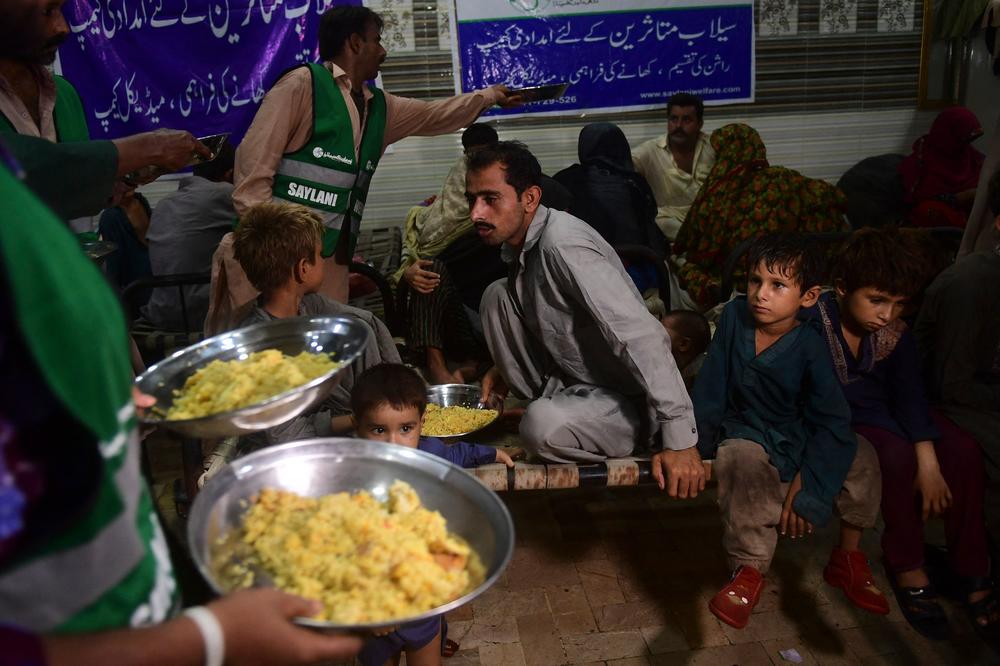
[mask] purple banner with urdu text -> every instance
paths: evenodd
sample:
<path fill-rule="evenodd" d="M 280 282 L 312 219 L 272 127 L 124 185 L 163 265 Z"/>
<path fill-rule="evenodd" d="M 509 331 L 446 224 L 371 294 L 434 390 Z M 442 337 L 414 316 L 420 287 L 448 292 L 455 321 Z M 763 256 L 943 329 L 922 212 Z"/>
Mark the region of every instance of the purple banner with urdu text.
<path fill-rule="evenodd" d="M 163 127 L 185 129 L 198 136 L 229 131 L 237 144 L 250 124 L 264 94 L 286 68 L 318 60 L 317 35 L 320 15 L 335 5 L 361 5 L 360 0 L 67 0 L 63 10 L 72 33 L 60 49 L 61 72 L 80 92 L 92 138 L 113 138 Z"/>

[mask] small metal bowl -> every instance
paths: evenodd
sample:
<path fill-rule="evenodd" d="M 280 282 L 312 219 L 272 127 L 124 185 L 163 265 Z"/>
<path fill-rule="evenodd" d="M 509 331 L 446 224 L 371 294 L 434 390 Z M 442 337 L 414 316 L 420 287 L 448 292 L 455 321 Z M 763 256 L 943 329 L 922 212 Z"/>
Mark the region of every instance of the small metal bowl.
<path fill-rule="evenodd" d="M 140 410 L 139 418 L 142 423 L 162 426 L 187 437 L 198 438 L 221 438 L 252 433 L 282 424 L 301 414 L 324 399 L 340 380 L 340 372 L 358 357 L 368 342 L 370 334 L 368 326 L 359 320 L 346 317 L 300 317 L 262 323 L 216 336 L 181 350 L 151 367 L 135 380 L 138 391 L 156 397 L 155 408 Z M 244 358 L 251 353 L 274 348 L 286 354 L 294 355 L 304 351 L 330 354 L 341 366 L 305 384 L 256 404 L 233 410 L 193 419 L 175 420 L 164 417 L 174 400 L 174 391 L 181 388 L 193 373 L 214 360 L 228 361 Z"/>
<path fill-rule="evenodd" d="M 514 527 L 509 512 L 500 498 L 469 473 L 439 457 L 414 449 L 386 443 L 346 438 L 317 438 L 270 447 L 234 461 L 210 479 L 193 503 L 187 529 L 190 551 L 199 570 L 214 590 L 222 595 L 236 586 L 220 573 L 231 563 L 242 563 L 242 558 L 226 545 L 226 537 L 240 527 L 249 502 L 264 488 L 276 488 L 311 497 L 340 492 L 368 491 L 379 500 L 386 500 L 388 487 L 397 479 L 410 484 L 418 494 L 423 505 L 442 514 L 450 531 L 461 536 L 480 557 L 486 570 L 485 580 L 468 594 L 417 616 L 387 619 L 383 622 L 354 625 L 342 625 L 299 617 L 294 621 L 301 625 L 329 632 L 365 632 L 427 619 L 455 609 L 475 599 L 497 581 L 511 558 L 515 541 Z M 270 581 L 257 578 L 255 584 L 267 585 Z"/>
<path fill-rule="evenodd" d="M 481 400 L 482 389 L 478 386 L 465 384 L 443 384 L 430 386 L 427 392 L 427 399 L 429 403 L 438 405 L 442 407 L 459 406 L 480 410 L 491 409 L 497 411 L 497 417 L 488 423 L 476 429 L 465 432 L 446 435 L 427 435 L 443 439 L 462 437 L 481 431 L 493 424 L 503 414 L 504 400 L 494 393 L 490 396 L 485 403 Z"/>
<path fill-rule="evenodd" d="M 528 104 L 539 101 L 557 99 L 563 96 L 570 85 L 571 84 L 566 82 L 527 87 L 511 90 L 509 94 L 513 96 L 521 96 L 523 104 Z"/>

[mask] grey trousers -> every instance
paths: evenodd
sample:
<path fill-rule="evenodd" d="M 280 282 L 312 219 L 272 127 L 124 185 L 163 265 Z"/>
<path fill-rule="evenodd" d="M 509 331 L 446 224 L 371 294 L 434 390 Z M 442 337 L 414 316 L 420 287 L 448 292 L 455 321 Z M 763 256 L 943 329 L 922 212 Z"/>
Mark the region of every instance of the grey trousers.
<path fill-rule="evenodd" d="M 487 346 L 496 365 L 513 393 L 520 398 L 532 399 L 520 424 L 520 437 L 527 451 L 547 461 L 561 463 L 600 462 L 610 457 L 630 456 L 643 428 L 642 420 L 633 399 L 604 387 L 587 384 L 565 382 L 560 376 L 551 357 L 526 328 L 506 287 L 507 280 L 498 280 L 485 290 L 480 309 Z"/>
<path fill-rule="evenodd" d="M 780 518 L 790 483 L 781 482 L 777 469 L 771 464 L 764 448 L 758 443 L 741 438 L 721 441 L 712 470 L 718 481 L 718 497 L 723 523 L 723 545 L 731 570 L 743 565 L 752 566 L 764 574 L 769 568 L 777 542 Z M 842 520 L 861 529 L 874 527 L 881 502 L 881 475 L 877 456 L 870 442 L 859 435 L 857 453 L 841 491 L 835 499 L 835 507 Z"/>

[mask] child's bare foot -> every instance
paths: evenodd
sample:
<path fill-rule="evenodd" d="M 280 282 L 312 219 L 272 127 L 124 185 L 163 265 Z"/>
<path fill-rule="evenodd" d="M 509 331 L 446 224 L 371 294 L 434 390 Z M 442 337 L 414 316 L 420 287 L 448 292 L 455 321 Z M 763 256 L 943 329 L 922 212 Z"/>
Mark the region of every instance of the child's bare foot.
<path fill-rule="evenodd" d="M 476 365 L 464 365 L 455 370 L 454 375 L 456 379 L 457 383 L 468 383 L 475 377 L 477 368 Z"/>
<path fill-rule="evenodd" d="M 427 368 L 430 382 L 432 384 L 442 384 L 465 383 L 459 371 L 452 372 L 445 366 L 433 366 Z"/>
<path fill-rule="evenodd" d="M 426 365 L 431 384 L 440 384 L 463 383 L 463 378 L 459 370 L 453 371 L 449 370 L 446 359 L 441 349 L 433 347 L 426 347 Z"/>

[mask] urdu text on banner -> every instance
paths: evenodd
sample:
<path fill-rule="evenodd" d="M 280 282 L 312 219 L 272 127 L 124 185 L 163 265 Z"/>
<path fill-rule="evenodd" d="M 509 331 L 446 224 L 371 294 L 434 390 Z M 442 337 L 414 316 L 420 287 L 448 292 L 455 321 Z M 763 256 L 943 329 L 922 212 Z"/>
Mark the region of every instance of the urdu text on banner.
<path fill-rule="evenodd" d="M 71 33 L 60 49 L 60 70 L 81 95 L 92 139 L 114 138 L 160 127 L 186 129 L 198 136 L 231 131 L 237 144 L 250 124 L 265 93 L 286 68 L 318 60 L 317 35 L 321 14 L 335 5 L 360 5 L 362 0 L 67 0 L 63 8 Z"/>
<path fill-rule="evenodd" d="M 755 76 L 753 0 L 458 0 L 452 6 L 456 91 L 465 92 L 500 83 L 516 88 L 566 82 L 571 84 L 562 99 L 536 102 L 516 110 L 493 110 L 492 114 L 551 113 L 636 110 L 663 106 L 670 94 L 684 91 L 700 95 L 707 104 L 753 102 Z"/>

